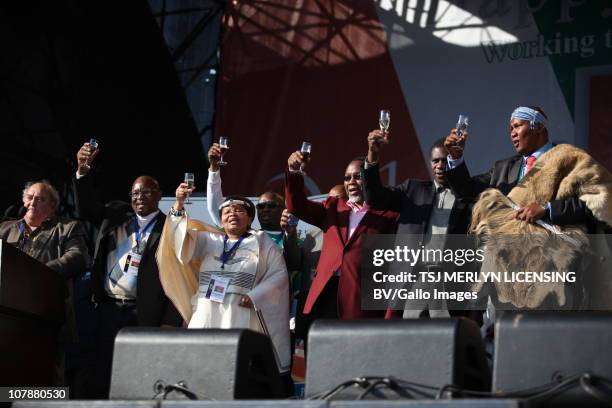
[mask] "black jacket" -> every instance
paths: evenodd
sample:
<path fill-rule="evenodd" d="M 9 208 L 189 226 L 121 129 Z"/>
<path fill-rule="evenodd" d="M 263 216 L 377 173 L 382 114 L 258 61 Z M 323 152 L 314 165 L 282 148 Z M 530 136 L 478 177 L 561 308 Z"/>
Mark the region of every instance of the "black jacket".
<path fill-rule="evenodd" d="M 94 259 L 92 269 L 91 286 L 95 297 L 98 302 L 107 297 L 104 285 L 107 273 L 107 255 L 109 251 L 109 234 L 116 228 L 133 221 L 134 213 L 131 206 L 127 203 L 117 201 L 103 205 L 94 198 L 95 194 L 92 184 L 91 177 L 86 176 L 79 179 L 74 179 L 74 186 L 77 210 L 79 211 L 80 216 L 96 225 L 99 229 L 95 243 Z M 166 216 L 160 212 L 157 216 L 157 221 L 150 234 L 141 261 L 137 281 L 137 297 L 136 302 L 139 325 L 144 326 L 159 326 L 164 325 L 179 326 L 183 323 L 178 312 L 166 296 L 162 288 L 159 276 L 159 271 L 155 257 Z"/>
<path fill-rule="evenodd" d="M 365 201 L 375 209 L 385 209 L 400 213 L 397 230 L 397 234 L 413 234 L 423 235 L 427 229 L 434 203 L 435 195 L 435 184 L 431 181 L 414 180 L 410 179 L 396 187 L 384 187 L 381 182 L 378 165 L 373 165 L 364 170 L 364 181 Z M 470 221 L 471 207 L 469 201 L 456 198 L 449 219 L 447 234 L 466 234 Z"/>
<path fill-rule="evenodd" d="M 489 188 L 498 188 L 505 196 L 519 183 L 519 174 L 522 163 L 522 156 L 518 155 L 495 162 L 493 166 L 488 172 L 471 177 L 465 162 L 453 169 L 446 171 L 446 178 L 458 197 L 465 199 L 475 199 L 480 193 Z M 567 199 L 551 201 L 551 210 L 546 219 L 556 225 L 585 224 L 589 227 L 594 221 L 585 203 L 576 197 L 572 197 Z"/>

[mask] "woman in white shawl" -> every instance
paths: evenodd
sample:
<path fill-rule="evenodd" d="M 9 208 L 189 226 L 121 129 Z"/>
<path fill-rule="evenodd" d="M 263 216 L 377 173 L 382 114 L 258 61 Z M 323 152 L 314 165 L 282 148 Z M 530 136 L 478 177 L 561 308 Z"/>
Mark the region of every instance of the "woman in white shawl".
<path fill-rule="evenodd" d="M 264 232 L 250 229 L 255 213 L 255 207 L 249 199 L 239 196 L 228 196 L 219 207 L 219 213 L 225 234 L 220 233 L 209 226 L 188 218 L 183 205 L 187 196 L 192 190 L 183 182 L 176 190 L 176 200 L 166 221 L 157 255 L 162 285 L 167 295 L 173 302 L 190 328 L 246 328 L 266 334 L 272 339 L 277 364 L 281 373 L 289 371 L 290 365 L 290 346 L 288 304 L 289 288 L 287 271 L 282 252 Z"/>

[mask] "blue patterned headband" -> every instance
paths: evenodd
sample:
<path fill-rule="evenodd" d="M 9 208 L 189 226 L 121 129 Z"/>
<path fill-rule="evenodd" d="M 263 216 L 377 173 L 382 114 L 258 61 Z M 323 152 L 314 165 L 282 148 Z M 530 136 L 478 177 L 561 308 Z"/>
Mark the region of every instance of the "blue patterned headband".
<path fill-rule="evenodd" d="M 532 130 L 535 126 L 535 123 L 541 123 L 545 127 L 547 127 L 547 119 L 539 112 L 535 110 L 528 107 L 517 107 L 513 112 L 511 116 L 511 120 L 515 118 L 520 120 L 524 120 L 530 122 L 530 127 Z"/>

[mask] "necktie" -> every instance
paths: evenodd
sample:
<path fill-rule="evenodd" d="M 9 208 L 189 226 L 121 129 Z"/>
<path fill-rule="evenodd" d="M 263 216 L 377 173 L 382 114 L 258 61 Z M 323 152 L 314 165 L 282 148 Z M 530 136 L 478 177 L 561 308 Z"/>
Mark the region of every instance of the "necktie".
<path fill-rule="evenodd" d="M 533 167 L 534 166 L 537 159 L 535 156 L 529 156 L 526 158 L 525 173 L 526 176 Z"/>

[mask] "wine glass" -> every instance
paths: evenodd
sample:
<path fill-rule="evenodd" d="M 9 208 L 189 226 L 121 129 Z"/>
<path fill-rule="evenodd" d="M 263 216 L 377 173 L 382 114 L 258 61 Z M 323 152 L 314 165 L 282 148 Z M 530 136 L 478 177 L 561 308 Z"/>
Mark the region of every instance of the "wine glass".
<path fill-rule="evenodd" d="M 194 185 L 195 178 L 194 173 L 185 173 L 184 176 L 184 183 L 186 183 L 187 184 L 189 189 L 193 189 L 195 184 Z M 186 198 L 185 204 L 191 204 L 189 195 L 187 195 L 187 200 Z"/>
<path fill-rule="evenodd" d="M 385 135 L 388 131 L 390 126 L 390 111 L 388 110 L 382 109 L 384 110 L 380 110 L 379 117 L 379 126 L 381 131 L 385 132 Z M 383 140 L 384 142 L 388 142 L 386 135 Z"/>
<path fill-rule="evenodd" d="M 456 127 L 457 134 L 461 137 L 462 137 L 464 132 L 468 130 L 467 129 L 469 125 L 469 119 L 467 115 L 460 114 L 458 118 L 458 121 Z"/>
<path fill-rule="evenodd" d="M 469 119 L 467 115 L 459 114 L 458 120 L 457 122 L 456 129 L 457 135 L 461 138 L 467 130 L 469 125 Z M 463 149 L 459 144 L 458 142 L 454 144 L 457 148 L 461 148 L 461 150 Z"/>
<path fill-rule="evenodd" d="M 226 153 L 229 148 L 229 144 L 228 146 L 229 141 L 227 137 L 221 136 L 219 139 L 219 143 L 221 154 L 221 158 L 219 162 L 218 161 L 218 165 L 226 165 L 228 164 L 225 160 L 224 162 L 224 157 Z"/>
<path fill-rule="evenodd" d="M 93 154 L 96 149 L 97 151 L 98 146 L 98 142 L 96 139 L 92 138 L 89 141 L 89 145 L 92 150 L 91 153 Z M 91 169 L 90 160 L 88 159 L 86 164 L 84 165 L 89 169 Z"/>
<path fill-rule="evenodd" d="M 307 162 L 310 156 L 312 147 L 311 143 L 307 142 L 303 142 L 301 146 L 301 147 L 300 151 L 303 157 L 303 163 Z M 306 174 L 303 169 L 303 165 L 302 163 L 298 172 L 303 175 L 307 175 Z"/>

